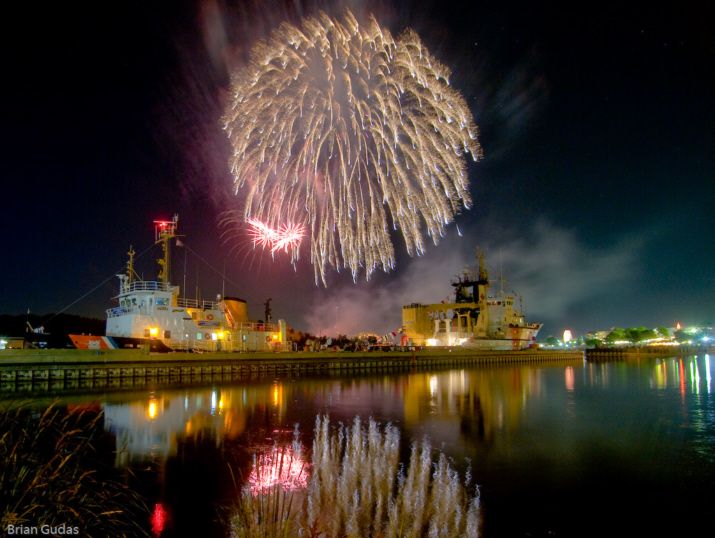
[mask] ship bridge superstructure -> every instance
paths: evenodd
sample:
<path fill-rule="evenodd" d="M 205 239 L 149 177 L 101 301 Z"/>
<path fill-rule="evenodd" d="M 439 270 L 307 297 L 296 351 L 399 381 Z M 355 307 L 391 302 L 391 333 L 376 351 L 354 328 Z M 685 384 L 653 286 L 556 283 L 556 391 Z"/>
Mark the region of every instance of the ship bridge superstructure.
<path fill-rule="evenodd" d="M 515 297 L 500 290 L 493 294 L 489 293 L 490 284 L 483 251 L 477 250 L 476 258 L 478 263 L 476 269 L 467 269 L 450 283 L 454 289 L 454 301 L 429 304 L 414 303 L 403 307 L 403 330 L 414 346 L 453 346 L 457 345 L 490 349 L 521 349 L 534 345 L 536 335 L 541 327 L 539 323 L 527 323 L 523 314 L 515 305 Z"/>
<path fill-rule="evenodd" d="M 120 283 L 116 306 L 107 310 L 106 335 L 118 341 L 121 347 L 149 346 L 151 350 L 218 351 L 275 351 L 285 349 L 287 327 L 283 320 L 273 323 L 249 320 L 247 302 L 242 299 L 217 295 L 215 300 L 180 297 L 180 287 L 170 283 L 171 260 L 171 241 L 177 237 L 178 215 L 169 221 L 155 221 L 155 243 L 161 247 L 162 257 L 157 260 L 160 269 L 156 280 L 144 280 L 139 278 L 134 268 L 134 250 L 130 246 L 126 272 L 118 275 Z"/>

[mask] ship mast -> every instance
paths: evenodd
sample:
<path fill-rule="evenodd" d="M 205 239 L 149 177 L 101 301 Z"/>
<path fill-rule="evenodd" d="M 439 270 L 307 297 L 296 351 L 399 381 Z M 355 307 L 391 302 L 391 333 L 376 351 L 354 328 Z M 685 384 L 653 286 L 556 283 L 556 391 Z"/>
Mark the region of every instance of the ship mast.
<path fill-rule="evenodd" d="M 158 279 L 166 286 L 170 285 L 171 255 L 170 249 L 171 245 L 171 239 L 176 238 L 176 230 L 178 223 L 178 214 L 174 214 L 172 221 L 154 221 L 155 227 L 155 244 L 160 244 L 162 248 L 162 258 L 157 260 L 159 267 Z"/>
<path fill-rule="evenodd" d="M 127 283 L 130 284 L 135 280 L 140 280 L 140 279 L 134 268 L 134 257 L 136 253 L 134 250 L 132 245 L 130 245 L 130 248 L 127 254 L 128 255 L 127 268 Z"/>
<path fill-rule="evenodd" d="M 476 256 L 478 260 L 478 280 L 482 283 L 488 284 L 489 279 L 485 261 L 485 255 L 483 249 L 476 249 Z"/>

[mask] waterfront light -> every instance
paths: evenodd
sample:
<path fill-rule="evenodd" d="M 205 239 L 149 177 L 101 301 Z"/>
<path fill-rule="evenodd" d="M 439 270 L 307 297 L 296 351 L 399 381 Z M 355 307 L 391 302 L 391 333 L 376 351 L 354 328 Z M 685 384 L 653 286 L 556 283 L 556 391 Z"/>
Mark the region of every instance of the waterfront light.
<path fill-rule="evenodd" d="M 282 404 L 283 396 L 283 390 L 282 385 L 274 384 L 273 387 L 273 394 L 272 392 L 273 400 L 273 405 L 278 407 Z"/>
<path fill-rule="evenodd" d="M 155 536 L 160 536 L 165 529 L 167 518 L 167 513 L 162 504 L 163 503 L 156 503 L 150 519 L 151 519 L 151 524 L 152 530 Z"/>
<path fill-rule="evenodd" d="M 430 338 L 426 340 L 426 345 L 429 346 L 436 346 L 437 344 L 437 340 L 434 338 Z"/>
<path fill-rule="evenodd" d="M 705 369 L 706 375 L 707 393 L 710 394 L 711 392 L 711 383 L 710 362 L 710 358 L 709 354 L 705 354 Z"/>
<path fill-rule="evenodd" d="M 438 386 L 438 380 L 436 376 L 430 376 L 429 380 L 429 384 L 430 396 L 433 396 L 432 397 L 436 394 Z"/>
<path fill-rule="evenodd" d="M 152 420 L 156 418 L 157 414 L 157 404 L 155 400 L 150 400 L 147 411 L 147 415 L 150 420 Z"/>
<path fill-rule="evenodd" d="M 568 392 L 574 392 L 575 380 L 574 369 L 570 366 L 565 368 L 565 387 Z"/>
<path fill-rule="evenodd" d="M 149 334 L 152 338 L 157 337 L 159 331 L 157 327 L 150 327 L 149 330 Z"/>

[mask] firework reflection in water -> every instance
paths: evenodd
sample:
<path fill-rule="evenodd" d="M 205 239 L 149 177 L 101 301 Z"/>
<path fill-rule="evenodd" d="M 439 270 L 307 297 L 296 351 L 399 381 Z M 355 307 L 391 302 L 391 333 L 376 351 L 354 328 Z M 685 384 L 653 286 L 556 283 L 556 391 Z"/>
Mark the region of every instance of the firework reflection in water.
<path fill-rule="evenodd" d="M 481 155 L 476 126 L 463 96 L 449 85 L 449 70 L 429 54 L 416 33 L 408 29 L 396 39 L 371 16 L 363 25 L 348 11 L 340 21 L 323 13 L 303 20 L 300 27 L 285 23 L 253 48 L 249 66 L 234 71 L 231 101 L 224 116 L 224 126 L 234 153 L 230 163 L 237 193 L 246 197 L 242 215 L 246 221 L 257 221 L 276 231 L 286 222 L 301 224 L 310 235 L 310 256 L 317 282 L 326 283 L 326 270 L 348 268 L 355 280 L 363 267 L 367 278 L 378 268 L 388 271 L 396 264 L 390 229 L 401 231 L 409 255 L 424 252 L 423 226 L 436 245 L 457 213 L 471 204 L 465 155 L 477 160 Z M 297 244 L 289 243 L 293 263 L 297 258 Z"/>
<path fill-rule="evenodd" d="M 248 483 L 241 492 L 230 523 L 231 535 L 237 537 L 291 536 L 295 535 L 332 537 L 353 536 L 405 536 L 478 537 L 481 521 L 479 490 L 471 483 L 471 474 L 468 470 L 463 481 L 441 451 L 434 462 L 432 448 L 426 439 L 412 445 L 409 463 L 405 470 L 399 464 L 400 435 L 397 428 L 389 424 L 382 427 L 370 418 L 365 426 L 357 416 L 350 427 L 342 425 L 331 432 L 328 416 L 317 416 L 311 462 L 306 464 L 296 428 L 292 445 L 277 447 L 255 459 Z"/>
<path fill-rule="evenodd" d="M 252 495 L 268 494 L 279 487 L 284 492 L 307 488 L 307 468 L 300 449 L 289 446 L 280 448 L 274 445 L 269 451 L 255 456 L 250 475 L 248 481 Z"/>

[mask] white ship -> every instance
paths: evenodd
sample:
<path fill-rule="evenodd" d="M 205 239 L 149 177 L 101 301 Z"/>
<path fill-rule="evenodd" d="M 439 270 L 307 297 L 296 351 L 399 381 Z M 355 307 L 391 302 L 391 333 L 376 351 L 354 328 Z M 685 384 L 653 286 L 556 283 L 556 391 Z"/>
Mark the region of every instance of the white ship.
<path fill-rule="evenodd" d="M 120 283 L 116 306 L 107 310 L 106 336 L 69 335 L 77 348 L 105 349 L 143 347 L 153 351 L 190 351 L 194 352 L 213 351 L 283 351 L 286 347 L 286 323 L 282 320 L 272 324 L 271 320 L 259 321 L 249 321 L 247 301 L 238 298 L 217 296 L 215 301 L 192 299 L 180 296 L 180 287 L 170 283 L 171 253 L 171 243 L 177 236 L 178 214 L 170 221 L 155 221 L 155 241 L 162 249 L 162 258 L 158 260 L 159 270 L 157 280 L 146 281 L 141 279 L 134 270 L 134 251 L 130 247 L 126 273 L 118 275 Z"/>
<path fill-rule="evenodd" d="M 518 350 L 536 346 L 536 337 L 543 324 L 526 322 L 524 314 L 515 304 L 515 297 L 500 290 L 493 295 L 489 294 L 489 280 L 483 253 L 478 252 L 478 272 L 466 271 L 451 284 L 455 289 L 455 298 L 453 303 L 446 302 L 426 305 L 415 303 L 403 307 L 403 331 L 413 346 L 460 346 L 477 349 L 492 350 Z"/>

